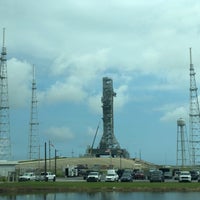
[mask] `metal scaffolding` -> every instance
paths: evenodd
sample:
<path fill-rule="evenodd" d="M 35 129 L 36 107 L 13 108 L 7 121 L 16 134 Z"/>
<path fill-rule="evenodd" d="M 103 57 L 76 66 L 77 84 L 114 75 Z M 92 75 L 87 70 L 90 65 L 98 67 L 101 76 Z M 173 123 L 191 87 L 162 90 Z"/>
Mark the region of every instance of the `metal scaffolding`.
<path fill-rule="evenodd" d="M 190 153 L 191 165 L 195 166 L 200 164 L 200 114 L 198 98 L 197 89 L 198 91 L 196 84 L 194 67 L 192 63 L 192 58 L 191 47 L 190 49 L 190 100 L 189 119 L 189 137 L 190 149 Z"/>
<path fill-rule="evenodd" d="M 104 77 L 103 80 L 103 96 L 101 100 L 102 100 L 103 118 L 102 117 L 103 123 L 103 135 L 100 142 L 99 147 L 101 149 L 120 149 L 120 146 L 118 142 L 115 137 L 114 132 L 114 121 L 113 116 L 114 118 L 113 111 L 113 99 L 116 95 L 116 94 L 113 90 L 113 83 L 112 79 L 108 78 L 109 77 Z"/>
<path fill-rule="evenodd" d="M 107 77 L 103 77 L 103 95 L 101 101 L 102 101 L 103 119 L 102 117 L 103 123 L 103 134 L 98 147 L 96 148 L 98 149 L 93 149 L 93 145 L 92 144 L 92 149 L 90 150 L 90 154 L 92 154 L 96 156 L 106 155 L 122 157 L 129 157 L 129 153 L 125 149 L 121 149 L 121 148 L 114 134 L 114 120 L 113 103 L 113 99 L 116 95 L 116 94 L 113 89 L 113 83 L 112 79 Z M 95 136 L 96 138 L 96 133 Z"/>
<path fill-rule="evenodd" d="M 36 91 L 37 89 L 36 85 L 35 72 L 35 68 L 33 65 L 33 72 L 32 89 L 32 93 L 31 108 L 30 125 L 29 142 L 29 159 L 31 160 L 35 159 L 39 159 L 40 155 L 39 135 L 39 126 L 38 117 L 37 102 L 38 104 Z"/>
<path fill-rule="evenodd" d="M 0 64 L 0 160 L 11 160 L 11 149 L 10 130 L 10 126 L 9 107 L 8 88 L 7 68 L 7 59 L 6 57 L 7 53 L 5 45 L 5 27 L 3 30 L 3 43 L 0 61 L 1 61 Z"/>

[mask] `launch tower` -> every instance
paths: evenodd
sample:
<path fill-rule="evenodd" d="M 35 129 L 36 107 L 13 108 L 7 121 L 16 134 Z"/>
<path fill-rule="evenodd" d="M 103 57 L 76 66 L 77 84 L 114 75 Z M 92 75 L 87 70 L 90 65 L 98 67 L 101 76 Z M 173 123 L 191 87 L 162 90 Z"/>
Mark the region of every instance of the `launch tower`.
<path fill-rule="evenodd" d="M 105 77 L 103 79 L 103 96 L 101 100 L 103 105 L 102 104 L 103 114 L 103 135 L 100 142 L 99 147 L 101 149 L 119 149 L 120 147 L 119 143 L 118 142 L 115 137 L 114 132 L 114 126 L 113 103 L 113 99 L 116 95 L 116 94 L 113 90 L 113 83 L 112 79 Z"/>
<path fill-rule="evenodd" d="M 11 148 L 10 131 L 10 127 L 9 108 L 8 87 L 7 68 L 7 60 L 6 56 L 7 54 L 5 44 L 5 27 L 3 30 L 3 43 L 1 55 L 0 60 L 0 160 L 11 160 Z"/>
<path fill-rule="evenodd" d="M 113 82 L 111 78 L 105 77 L 103 79 L 103 95 L 101 101 L 102 101 L 103 119 L 102 117 L 103 123 L 103 134 L 98 147 L 97 149 L 92 149 L 92 151 L 91 151 L 94 155 L 98 157 L 102 155 L 111 155 L 112 157 L 117 156 L 129 157 L 129 153 L 124 149 L 121 149 L 121 148 L 118 142 L 115 137 L 114 132 L 114 119 L 113 104 L 113 100 L 116 95 L 116 94 L 113 89 Z"/>

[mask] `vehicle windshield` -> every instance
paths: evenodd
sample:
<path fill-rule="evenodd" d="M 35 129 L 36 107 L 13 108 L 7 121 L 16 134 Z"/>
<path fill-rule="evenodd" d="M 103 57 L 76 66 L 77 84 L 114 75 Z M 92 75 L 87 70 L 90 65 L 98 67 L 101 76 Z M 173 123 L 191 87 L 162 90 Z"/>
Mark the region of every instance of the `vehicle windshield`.
<path fill-rule="evenodd" d="M 98 175 L 98 172 L 90 172 L 90 175 Z"/>
<path fill-rule="evenodd" d="M 123 174 L 122 177 L 128 177 L 132 175 L 129 174 Z"/>
<path fill-rule="evenodd" d="M 29 176 L 31 174 L 29 173 L 24 173 L 24 176 Z"/>
<path fill-rule="evenodd" d="M 114 176 L 114 174 L 109 174 L 106 176 Z"/>
<path fill-rule="evenodd" d="M 183 173 L 180 174 L 182 175 L 189 175 L 191 174 L 187 172 L 183 172 Z"/>

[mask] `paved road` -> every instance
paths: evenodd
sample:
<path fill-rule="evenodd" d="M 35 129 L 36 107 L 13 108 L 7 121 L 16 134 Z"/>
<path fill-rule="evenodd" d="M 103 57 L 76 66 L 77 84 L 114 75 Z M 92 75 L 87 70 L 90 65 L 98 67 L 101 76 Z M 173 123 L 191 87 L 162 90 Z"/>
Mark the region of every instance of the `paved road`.
<path fill-rule="evenodd" d="M 87 181 L 82 178 L 84 177 L 68 177 L 64 178 L 63 176 L 63 178 L 59 177 L 56 179 L 56 181 L 61 182 L 83 182 Z M 165 179 L 165 182 L 178 182 L 178 180 L 170 179 Z M 149 182 L 149 180 L 145 179 L 147 180 L 133 180 L 133 182 Z M 194 182 L 198 182 L 195 180 L 191 181 Z M 103 179 L 102 181 L 104 181 Z"/>

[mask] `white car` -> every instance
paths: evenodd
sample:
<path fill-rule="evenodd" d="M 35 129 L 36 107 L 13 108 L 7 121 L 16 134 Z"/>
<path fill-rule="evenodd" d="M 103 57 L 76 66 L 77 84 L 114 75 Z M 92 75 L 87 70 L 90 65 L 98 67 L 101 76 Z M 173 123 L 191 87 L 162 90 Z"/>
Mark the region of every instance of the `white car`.
<path fill-rule="evenodd" d="M 119 177 L 117 173 L 110 173 L 106 175 L 105 180 L 107 182 L 113 182 L 118 181 Z"/>
<path fill-rule="evenodd" d="M 179 175 L 179 182 L 191 182 L 191 178 L 192 180 L 190 172 L 188 171 L 181 171 Z"/>
<path fill-rule="evenodd" d="M 55 182 L 56 180 L 56 175 L 54 173 L 50 172 L 46 172 L 46 175 L 45 172 L 41 172 L 41 174 L 40 175 L 36 177 L 36 181 L 51 181 Z"/>
<path fill-rule="evenodd" d="M 36 177 L 34 173 L 32 172 L 28 172 L 26 173 L 25 173 L 21 176 L 19 176 L 18 181 L 35 181 Z"/>

